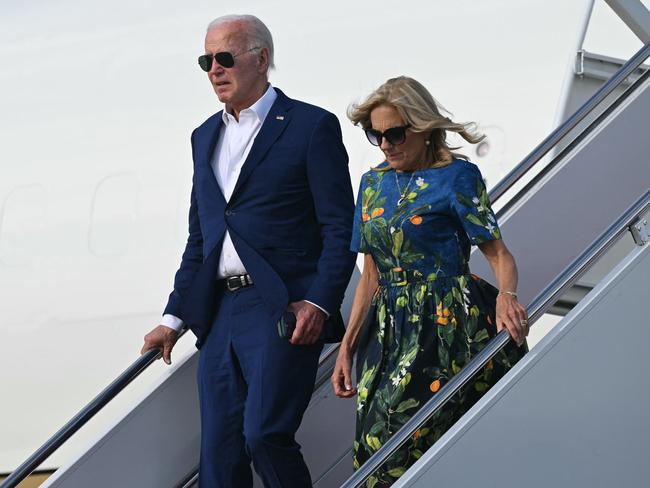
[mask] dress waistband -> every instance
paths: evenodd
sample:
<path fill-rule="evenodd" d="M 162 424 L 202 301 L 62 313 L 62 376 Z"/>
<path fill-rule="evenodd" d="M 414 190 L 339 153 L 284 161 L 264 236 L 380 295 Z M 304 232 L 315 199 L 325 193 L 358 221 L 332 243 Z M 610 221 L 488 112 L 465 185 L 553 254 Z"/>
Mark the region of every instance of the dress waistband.
<path fill-rule="evenodd" d="M 425 276 L 421 271 L 406 269 L 394 268 L 387 272 L 379 272 L 379 284 L 383 286 L 404 286 L 410 283 L 429 282 L 448 277 L 446 274 L 440 277 L 435 273 L 431 273 Z M 455 276 L 469 274 L 469 269 L 465 269 L 463 272 L 452 275 Z"/>

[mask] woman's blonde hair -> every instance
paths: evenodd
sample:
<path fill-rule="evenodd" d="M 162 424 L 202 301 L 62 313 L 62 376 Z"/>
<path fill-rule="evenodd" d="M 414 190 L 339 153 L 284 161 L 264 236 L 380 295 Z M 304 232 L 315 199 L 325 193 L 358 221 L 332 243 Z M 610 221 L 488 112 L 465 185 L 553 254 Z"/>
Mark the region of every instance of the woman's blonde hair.
<path fill-rule="evenodd" d="M 427 151 L 427 157 L 432 163 L 431 167 L 442 167 L 452 162 L 454 158 L 468 159 L 461 154 L 454 152 L 459 147 L 450 147 L 447 143 L 447 131 L 455 132 L 468 142 L 475 145 L 486 137 L 476 132 L 476 124 L 472 122 L 468 123 L 457 123 L 442 115 L 441 111 L 449 114 L 433 97 L 423 85 L 414 79 L 406 76 L 401 76 L 388 80 L 372 93 L 362 103 L 349 105 L 347 116 L 354 124 L 366 129 L 371 127 L 370 113 L 379 105 L 389 105 L 395 108 L 413 132 L 424 132 L 431 131 L 430 142 Z"/>

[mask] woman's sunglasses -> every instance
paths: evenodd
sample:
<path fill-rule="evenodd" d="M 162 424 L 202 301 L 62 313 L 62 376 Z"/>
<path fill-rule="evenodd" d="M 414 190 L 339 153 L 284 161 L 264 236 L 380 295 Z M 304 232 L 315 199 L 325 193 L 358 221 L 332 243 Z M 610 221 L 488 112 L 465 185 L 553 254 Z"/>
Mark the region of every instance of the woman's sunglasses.
<path fill-rule="evenodd" d="M 372 145 L 379 146 L 381 145 L 383 138 L 392 145 L 400 145 L 404 143 L 406 139 L 406 130 L 411 126 L 407 124 L 408 125 L 390 128 L 383 132 L 378 131 L 374 129 L 364 129 L 367 139 Z"/>
<path fill-rule="evenodd" d="M 198 57 L 198 62 L 199 66 L 206 72 L 209 72 L 212 67 L 213 61 L 214 59 L 221 66 L 225 68 L 232 68 L 235 64 L 235 58 L 239 56 L 257 49 L 260 49 L 260 47 L 254 47 L 248 50 L 237 54 L 233 54 L 229 52 L 219 52 L 213 55 L 211 54 L 206 54 Z"/>

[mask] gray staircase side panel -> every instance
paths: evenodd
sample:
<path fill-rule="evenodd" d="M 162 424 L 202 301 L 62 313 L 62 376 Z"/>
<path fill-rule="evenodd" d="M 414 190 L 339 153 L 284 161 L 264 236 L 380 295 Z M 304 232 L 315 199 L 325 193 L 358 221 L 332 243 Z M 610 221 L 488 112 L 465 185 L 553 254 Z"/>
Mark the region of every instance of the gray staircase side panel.
<path fill-rule="evenodd" d="M 636 249 L 621 263 L 451 429 L 395 484 L 395 488 L 431 487 L 464 488 L 472 486 L 508 488 L 525 486 L 529 488 L 556 486 L 581 488 L 648 486 L 650 467 L 647 457 L 650 450 L 650 353 L 650 307 L 648 303 L 650 268 L 650 246 Z"/>
<path fill-rule="evenodd" d="M 297 435 L 297 440 L 302 446 L 303 455 L 312 475 L 312 479 L 316 488 L 335 488 L 340 486 L 340 479 L 344 480 L 352 474 L 352 458 L 350 450 L 354 439 L 355 428 L 356 398 L 342 399 L 335 396 L 330 382 L 328 380 L 314 396 Z"/>
<path fill-rule="evenodd" d="M 147 487 L 172 487 L 197 464 L 200 438 L 198 395 L 195 378 L 198 364 L 198 354 L 194 353 L 183 358 L 173 370 L 161 378 L 160 383 L 122 419 L 118 419 L 114 426 L 77 459 L 62 467 L 43 483 L 41 487 L 79 487 L 112 488 L 120 486 Z"/>
<path fill-rule="evenodd" d="M 528 303 L 577 256 L 586 248 L 631 205 L 650 188 L 650 139 L 647 128 L 650 123 L 650 79 L 608 116 L 604 122 L 571 151 L 556 168 L 533 188 L 521 202 L 499 220 L 504 240 L 516 259 L 519 271 L 519 292 L 521 303 Z M 470 267 L 473 272 L 493 282 L 493 273 L 480 252 L 473 252 Z"/>

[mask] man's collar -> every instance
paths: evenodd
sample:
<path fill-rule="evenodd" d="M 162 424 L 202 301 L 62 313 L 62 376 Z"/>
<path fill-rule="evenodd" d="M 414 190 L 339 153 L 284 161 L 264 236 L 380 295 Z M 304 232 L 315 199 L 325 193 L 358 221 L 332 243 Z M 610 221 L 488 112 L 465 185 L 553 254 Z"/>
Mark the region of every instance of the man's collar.
<path fill-rule="evenodd" d="M 254 104 L 247 108 L 240 111 L 240 119 L 242 113 L 254 113 L 260 122 L 263 122 L 271 108 L 277 98 L 277 94 L 270 82 L 266 91 Z M 234 116 L 230 114 L 224 108 L 222 115 L 222 121 L 227 125 L 233 120 L 234 122 Z"/>

